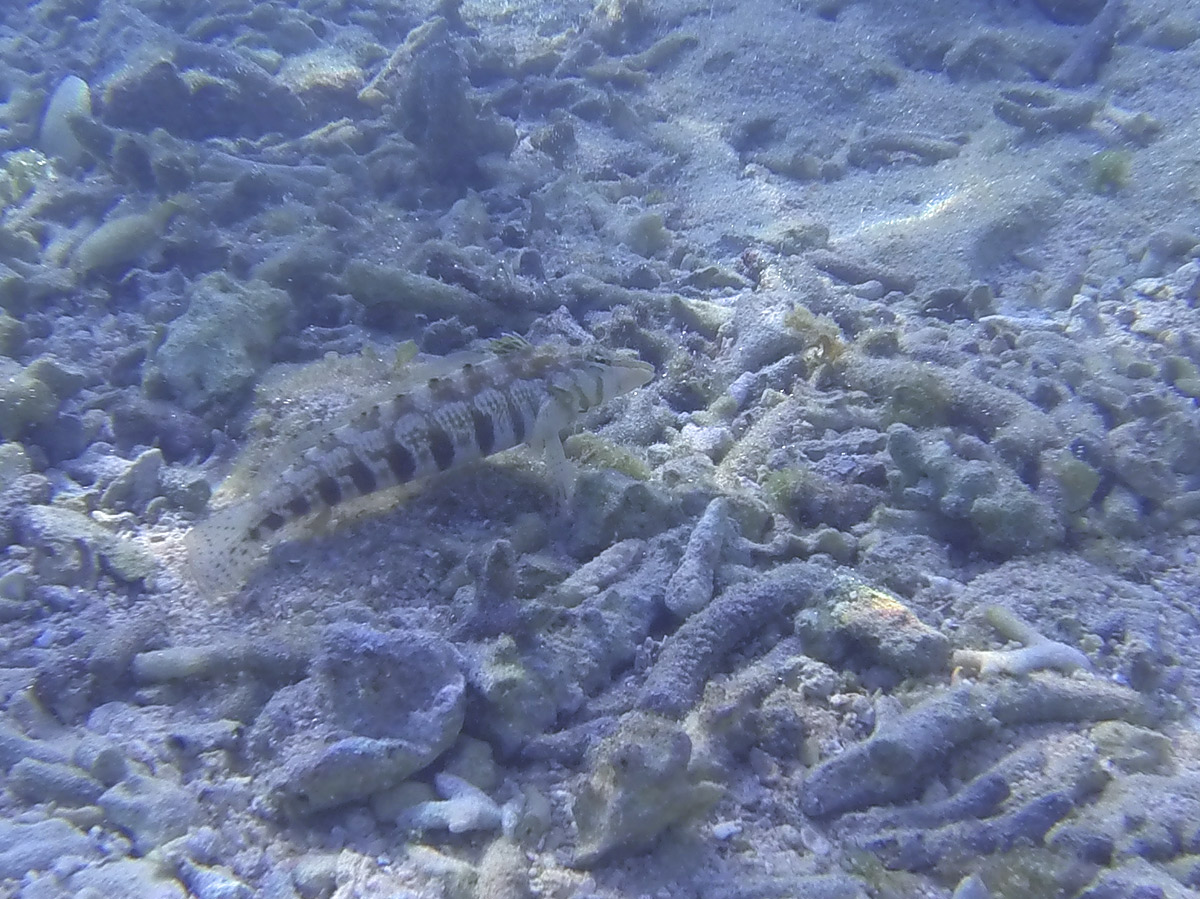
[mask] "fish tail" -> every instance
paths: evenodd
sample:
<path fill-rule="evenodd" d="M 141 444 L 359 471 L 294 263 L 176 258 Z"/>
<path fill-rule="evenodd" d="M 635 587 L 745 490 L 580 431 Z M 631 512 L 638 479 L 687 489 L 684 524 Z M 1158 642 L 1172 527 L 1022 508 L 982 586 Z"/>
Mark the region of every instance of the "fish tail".
<path fill-rule="evenodd" d="M 204 521 L 194 526 L 184 539 L 190 575 L 197 586 L 206 594 L 218 596 L 235 591 L 245 583 L 263 552 L 262 542 L 254 538 L 253 529 L 257 510 L 254 503 L 246 501 L 217 511 Z"/>

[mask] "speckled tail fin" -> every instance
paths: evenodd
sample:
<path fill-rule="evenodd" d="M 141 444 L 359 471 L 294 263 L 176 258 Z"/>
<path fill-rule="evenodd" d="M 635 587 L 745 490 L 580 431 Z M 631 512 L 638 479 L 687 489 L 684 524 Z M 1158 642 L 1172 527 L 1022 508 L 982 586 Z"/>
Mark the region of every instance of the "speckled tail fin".
<path fill-rule="evenodd" d="M 255 504 L 243 502 L 215 512 L 206 520 L 195 526 L 185 537 L 189 572 L 196 585 L 206 594 L 218 596 L 233 592 L 244 584 L 263 551 L 262 543 L 251 536 L 256 512 Z"/>

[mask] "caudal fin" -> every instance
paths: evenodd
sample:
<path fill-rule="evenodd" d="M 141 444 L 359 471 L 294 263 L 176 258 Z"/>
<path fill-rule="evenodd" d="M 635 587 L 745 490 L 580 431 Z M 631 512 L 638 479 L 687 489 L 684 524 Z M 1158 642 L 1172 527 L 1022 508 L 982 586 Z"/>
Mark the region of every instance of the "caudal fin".
<path fill-rule="evenodd" d="M 184 538 L 190 576 L 198 587 L 207 594 L 217 596 L 234 592 L 244 584 L 264 551 L 262 543 L 250 535 L 256 511 L 252 502 L 242 502 L 215 512 L 206 520 L 195 526 Z"/>

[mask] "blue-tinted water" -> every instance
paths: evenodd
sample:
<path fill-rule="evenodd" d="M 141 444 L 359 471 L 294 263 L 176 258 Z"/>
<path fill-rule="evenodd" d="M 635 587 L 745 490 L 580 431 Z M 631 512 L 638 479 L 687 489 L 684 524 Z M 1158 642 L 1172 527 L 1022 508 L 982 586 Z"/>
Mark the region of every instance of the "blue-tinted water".
<path fill-rule="evenodd" d="M 718 2 L 627 0 L 561 4 L 44 0 L 3 10 L 0 33 L 0 896 L 535 897 L 1193 896 L 1200 887 L 1196 521 L 1200 506 L 1199 4 L 1125 0 Z"/>

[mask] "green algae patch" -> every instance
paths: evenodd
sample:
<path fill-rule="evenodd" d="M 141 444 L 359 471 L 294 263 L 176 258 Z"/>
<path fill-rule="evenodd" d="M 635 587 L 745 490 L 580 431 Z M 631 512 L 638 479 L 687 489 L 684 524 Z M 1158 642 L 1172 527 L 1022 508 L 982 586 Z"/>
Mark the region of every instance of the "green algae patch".
<path fill-rule="evenodd" d="M 644 461 L 635 454 L 615 443 L 595 434 L 584 432 L 570 436 L 564 443 L 564 449 L 568 457 L 590 467 L 612 469 L 639 481 L 648 481 L 651 476 L 651 471 Z"/>
<path fill-rule="evenodd" d="M 54 180 L 56 176 L 50 160 L 40 152 L 30 149 L 21 149 L 5 154 L 0 160 L 0 210 L 19 204 L 31 193 L 38 184 L 44 181 Z"/>

